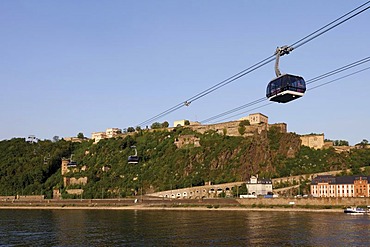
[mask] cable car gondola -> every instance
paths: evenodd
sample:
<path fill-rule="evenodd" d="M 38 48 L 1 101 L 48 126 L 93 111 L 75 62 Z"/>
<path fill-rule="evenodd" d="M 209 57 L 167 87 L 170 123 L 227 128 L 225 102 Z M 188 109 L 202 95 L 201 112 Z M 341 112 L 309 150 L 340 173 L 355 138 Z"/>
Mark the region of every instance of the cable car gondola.
<path fill-rule="evenodd" d="M 73 161 L 72 156 L 73 158 L 73 154 L 71 154 L 71 156 L 67 165 L 67 167 L 76 167 L 77 166 L 77 162 Z"/>
<path fill-rule="evenodd" d="M 303 77 L 289 74 L 285 74 L 281 75 L 279 68 L 279 60 L 280 56 L 287 54 L 294 49 L 287 46 L 282 47 L 278 47 L 276 51 L 276 57 L 275 68 L 276 78 L 269 82 L 266 91 L 266 97 L 271 101 L 282 103 L 286 103 L 303 96 L 306 90 L 305 79 L 304 81 Z"/>
<path fill-rule="evenodd" d="M 135 164 L 139 163 L 139 157 L 137 155 L 137 150 L 135 146 L 132 146 L 130 147 L 135 149 L 135 155 L 130 155 L 128 158 L 128 163 L 131 164 Z"/>

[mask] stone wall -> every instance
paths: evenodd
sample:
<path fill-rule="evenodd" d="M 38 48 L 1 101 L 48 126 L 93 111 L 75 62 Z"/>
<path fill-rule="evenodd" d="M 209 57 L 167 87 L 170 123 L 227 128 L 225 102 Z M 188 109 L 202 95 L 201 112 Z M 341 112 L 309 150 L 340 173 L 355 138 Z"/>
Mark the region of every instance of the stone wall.
<path fill-rule="evenodd" d="M 64 177 L 63 180 L 64 181 L 64 185 L 65 187 L 71 185 L 83 185 L 87 184 L 87 179 L 88 181 L 87 177 L 82 177 L 78 178 L 72 177 Z"/>
<path fill-rule="evenodd" d="M 318 149 L 322 149 L 324 146 L 324 134 L 311 134 L 309 135 L 304 135 L 300 136 L 301 141 L 303 146 L 307 146 L 311 148 Z"/>
<path fill-rule="evenodd" d="M 345 207 L 359 205 L 365 206 L 366 205 L 370 205 L 370 198 L 272 198 L 268 199 L 264 198 L 249 198 L 247 199 L 236 199 L 240 204 L 249 206 L 256 205 L 288 205 L 311 206 L 341 206 Z M 294 201 L 294 204 L 290 203 Z"/>

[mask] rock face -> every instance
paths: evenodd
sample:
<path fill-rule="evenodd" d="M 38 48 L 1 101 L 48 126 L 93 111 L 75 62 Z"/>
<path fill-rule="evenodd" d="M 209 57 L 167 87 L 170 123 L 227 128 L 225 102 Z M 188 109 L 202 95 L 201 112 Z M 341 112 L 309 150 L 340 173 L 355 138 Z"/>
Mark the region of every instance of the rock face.
<path fill-rule="evenodd" d="M 259 134 L 254 135 L 250 137 L 234 139 L 231 141 L 229 137 L 224 137 L 224 140 L 213 141 L 213 142 L 200 141 L 201 150 L 193 158 L 194 163 L 203 164 L 209 164 L 209 169 L 212 174 L 222 174 L 223 171 L 228 173 L 223 177 L 232 177 L 245 180 L 252 175 L 259 174 L 263 176 L 270 177 L 276 174 L 278 168 L 277 163 L 283 157 L 294 158 L 299 151 L 301 146 L 301 141 L 298 135 L 291 133 L 282 133 L 277 129 L 268 131 L 263 131 Z"/>

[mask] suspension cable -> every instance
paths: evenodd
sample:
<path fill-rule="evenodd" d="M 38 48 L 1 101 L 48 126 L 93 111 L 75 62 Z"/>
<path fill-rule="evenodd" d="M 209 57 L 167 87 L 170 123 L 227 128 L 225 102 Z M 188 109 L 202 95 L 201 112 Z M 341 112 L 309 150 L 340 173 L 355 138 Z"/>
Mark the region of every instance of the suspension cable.
<path fill-rule="evenodd" d="M 178 104 L 138 124 L 137 126 L 142 126 L 148 124 L 173 112 L 185 106 L 189 106 L 193 102 L 215 91 L 220 88 L 225 86 L 238 79 L 250 73 L 275 60 L 275 54 L 270 56 L 232 76 L 197 94 L 191 97 L 185 101 Z M 364 7 L 370 3 L 370 1 L 368 1 L 363 4 L 359 6 L 338 18 L 324 26 L 301 39 L 294 43 L 290 46 L 292 49 L 296 49 L 329 31 L 353 18 L 358 15 L 362 13 L 370 8 L 370 6 Z M 351 15 L 348 17 L 346 16 Z M 343 20 L 341 19 L 346 18 Z"/>
<path fill-rule="evenodd" d="M 316 82 L 339 73 L 358 66 L 370 61 L 370 56 L 365 58 L 364 58 L 336 69 L 323 74 L 306 81 L 306 85 L 312 84 Z M 223 117 L 249 107 L 256 105 L 265 101 L 267 101 L 267 98 L 263 97 L 263 98 L 258 99 L 251 102 L 238 107 L 232 109 L 201 121 L 201 123 L 206 123 Z M 227 119 L 237 116 L 242 114 L 240 113 L 226 118 Z M 321 84 L 320 86 L 313 87 L 316 88 L 322 86 Z M 252 109 L 254 110 L 259 108 L 261 107 L 259 107 Z M 323 84 L 324 85 L 328 84 L 331 82 Z M 307 91 L 312 90 L 312 88 L 307 90 Z M 271 102 L 266 105 L 272 104 L 272 102 Z M 223 120 L 218 120 L 221 121 L 226 119 L 221 119 Z M 344 76 L 343 78 L 339 78 L 341 79 L 345 78 Z"/>

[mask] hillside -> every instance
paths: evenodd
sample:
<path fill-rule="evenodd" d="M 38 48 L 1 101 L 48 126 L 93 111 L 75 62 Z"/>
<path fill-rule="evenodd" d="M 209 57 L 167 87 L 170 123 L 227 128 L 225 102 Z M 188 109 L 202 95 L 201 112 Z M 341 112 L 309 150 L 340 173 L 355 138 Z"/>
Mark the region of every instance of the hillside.
<path fill-rule="evenodd" d="M 66 189 L 80 188 L 84 189 L 83 198 L 105 198 L 130 196 L 141 192 L 146 193 L 163 190 L 202 185 L 208 182 L 217 183 L 244 181 L 251 175 L 257 174 L 261 177 L 266 177 L 270 178 L 342 169 L 352 167 L 354 173 L 359 172 L 356 168 L 370 163 L 370 149 L 355 150 L 350 153 L 335 153 L 333 149 L 315 150 L 302 146 L 298 135 L 291 133 L 280 133 L 275 127 L 251 137 L 242 137 L 221 135 L 213 131 L 209 131 L 203 134 L 198 133 L 186 128 L 176 128 L 172 131 L 160 130 L 152 132 L 141 131 L 125 138 L 105 139 L 96 144 L 91 141 L 85 141 L 81 143 L 74 143 L 61 140 L 56 142 L 46 141 L 40 141 L 36 143 L 28 143 L 23 139 L 14 139 L 0 142 L 0 195 L 19 195 L 45 194 L 48 198 L 52 198 L 52 190 L 56 188 L 60 189 L 65 197 L 74 197 L 65 193 Z M 87 177 L 88 181 L 86 185 L 75 184 L 64 187 L 63 178 L 61 174 L 61 161 L 63 157 L 69 158 L 72 154 L 77 167 L 65 175 L 74 178 Z M 132 145 L 136 146 L 140 160 L 140 164 L 127 164 L 127 157 L 133 153 Z M 187 136 L 187 141 L 178 146 L 174 144 Z"/>

